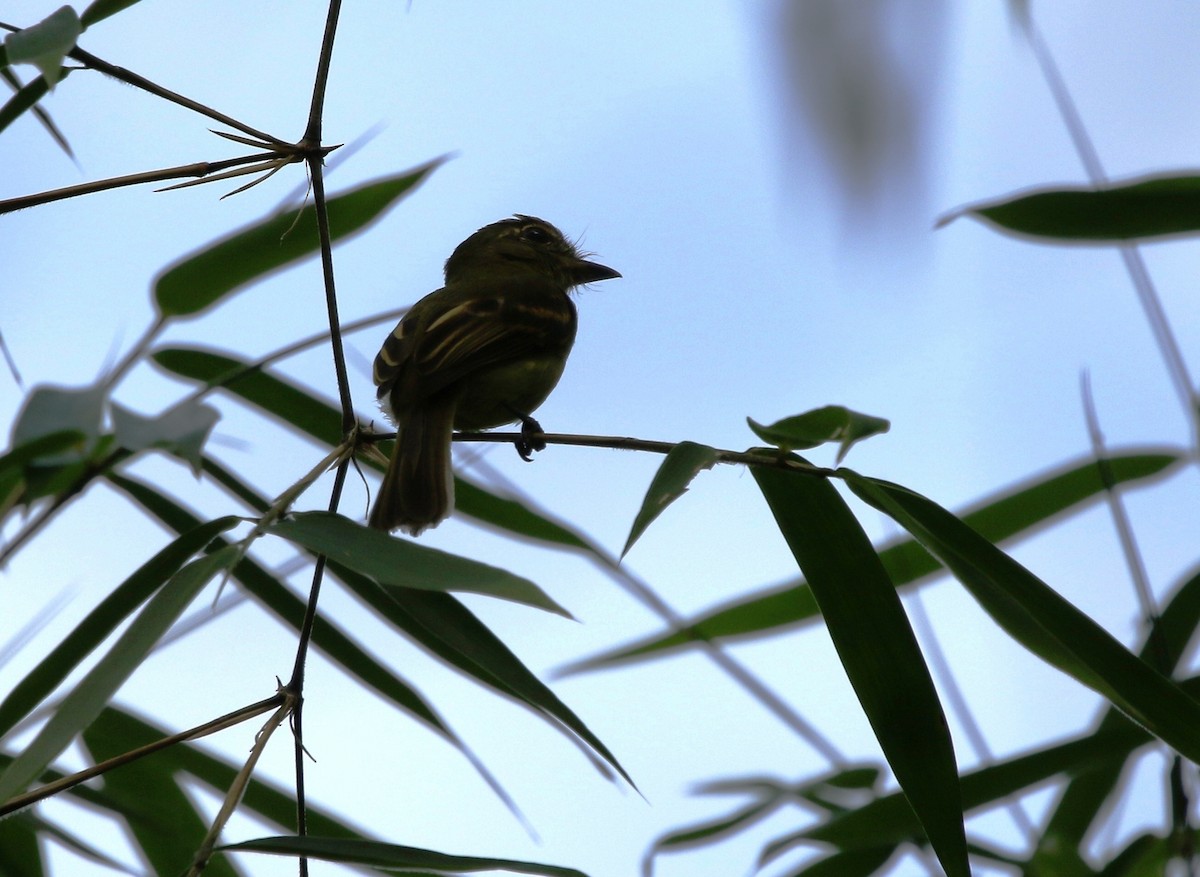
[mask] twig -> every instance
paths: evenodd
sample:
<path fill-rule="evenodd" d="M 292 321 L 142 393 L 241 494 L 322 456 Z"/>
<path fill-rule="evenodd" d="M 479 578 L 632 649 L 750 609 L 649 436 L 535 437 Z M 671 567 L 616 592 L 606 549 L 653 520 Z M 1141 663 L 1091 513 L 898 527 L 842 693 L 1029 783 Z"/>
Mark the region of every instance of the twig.
<path fill-rule="evenodd" d="M 236 776 L 225 797 L 222 806 L 200 846 L 187 873 L 190 877 L 200 874 L 206 866 L 219 835 L 242 799 L 258 761 L 274 732 L 296 705 L 294 694 L 283 688 L 276 697 L 281 703 L 256 736 L 254 745 L 246 762 Z"/>
<path fill-rule="evenodd" d="M 293 150 L 293 154 L 274 152 L 259 153 L 213 162 L 197 162 L 185 165 L 115 177 L 17 197 L 0 201 L 0 214 L 12 212 L 69 198 L 134 185 L 188 177 L 203 177 L 232 168 L 253 163 L 296 162 L 303 160 L 304 155 Z"/>
<path fill-rule="evenodd" d="M 6 816 L 119 767 L 180 743 L 203 737 L 232 726 L 286 703 L 286 695 L 282 691 L 269 698 L 247 706 L 188 730 L 170 736 L 113 757 L 76 773 L 10 799 L 0 806 L 0 817 Z"/>
<path fill-rule="evenodd" d="M 775 467 L 819 477 L 839 477 L 837 470 L 816 466 L 796 459 L 782 452 L 768 449 L 741 452 L 716 448 L 717 462 Z M 536 436 L 550 444 L 642 451 L 667 455 L 679 443 L 641 439 L 630 437 L 543 433 Z M 452 435 L 455 442 L 476 442 L 513 443 L 522 437 L 522 433 L 494 432 L 457 432 Z M 395 438 L 395 433 L 363 436 L 363 440 L 374 441 Z"/>
<path fill-rule="evenodd" d="M 146 91 L 156 96 L 184 107 L 242 132 L 262 141 L 284 149 L 292 147 L 287 141 L 254 128 L 213 108 L 186 97 L 163 87 L 125 68 L 114 65 L 80 48 L 76 47 L 68 53 L 69 57 L 79 61 L 88 67 L 123 82 Z"/>
<path fill-rule="evenodd" d="M 1179 397 L 1192 432 L 1194 451 L 1200 444 L 1200 398 L 1195 389 L 1180 348 L 1172 330 L 1139 248 L 1131 244 L 1124 244 L 1118 248 L 1165 364 L 1169 376 Z M 1022 22 L 1031 48 L 1081 162 L 1093 184 L 1101 185 L 1107 182 L 1107 175 L 1055 59 L 1033 23 L 1032 16 L 1028 16 Z"/>

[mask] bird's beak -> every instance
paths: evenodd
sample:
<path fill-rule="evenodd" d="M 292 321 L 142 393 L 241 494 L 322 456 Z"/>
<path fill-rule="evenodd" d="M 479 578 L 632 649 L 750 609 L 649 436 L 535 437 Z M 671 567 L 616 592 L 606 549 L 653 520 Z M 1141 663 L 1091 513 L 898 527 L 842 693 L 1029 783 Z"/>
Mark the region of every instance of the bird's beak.
<path fill-rule="evenodd" d="M 622 277 L 620 273 L 613 269 L 595 262 L 579 259 L 570 266 L 570 275 L 576 284 L 581 284 Z"/>

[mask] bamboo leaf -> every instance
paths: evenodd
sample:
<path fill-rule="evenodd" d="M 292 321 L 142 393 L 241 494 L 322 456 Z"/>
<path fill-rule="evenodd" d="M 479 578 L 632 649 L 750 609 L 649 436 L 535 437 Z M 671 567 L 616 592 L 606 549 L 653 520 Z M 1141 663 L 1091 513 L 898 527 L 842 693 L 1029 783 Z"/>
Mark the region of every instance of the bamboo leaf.
<path fill-rule="evenodd" d="M 897 593 L 869 539 L 829 480 L 766 467 L 753 467 L 752 472 L 793 555 L 811 587 L 844 668 L 888 762 L 949 877 L 968 877 L 969 872 L 957 767 L 951 737 L 934 685 Z"/>
<path fill-rule="evenodd" d="M 316 253 L 319 247 L 314 207 L 306 206 L 299 210 L 285 209 L 238 231 L 184 258 L 164 271 L 154 284 L 154 302 L 162 318 L 195 316 L 252 283 Z M 362 230 L 385 213 L 398 199 L 412 191 L 444 161 L 439 158 L 411 170 L 372 182 L 330 199 L 328 209 L 332 239 L 337 243 Z"/>
<path fill-rule="evenodd" d="M 1036 655 L 1112 701 L 1118 708 L 1189 759 L 1200 763 L 1200 704 L 1181 690 L 1178 685 L 1129 652 L 1123 645 L 1044 583 L 957 518 L 923 496 L 894 484 L 860 476 L 848 470 L 840 470 L 848 485 L 860 498 L 894 518 L 947 566 L 994 620 L 1012 637 Z"/>
<path fill-rule="evenodd" d="M 270 526 L 268 532 L 298 544 L 339 564 L 369 577 L 385 587 L 413 588 L 444 592 L 459 591 L 482 594 L 543 609 L 570 618 L 570 614 L 533 582 L 499 568 L 417 544 L 412 540 L 396 538 L 356 523 L 340 515 L 328 512 L 316 511 L 295 514 Z"/>
<path fill-rule="evenodd" d="M 675 446 L 664 459 L 648 489 L 621 554 L 623 558 L 649 525 L 673 502 L 687 490 L 688 486 L 700 471 L 712 468 L 718 458 L 717 450 L 709 446 L 685 441 Z"/>
<path fill-rule="evenodd" d="M 1102 187 L 1058 187 L 1033 190 L 960 208 L 939 220 L 939 227 L 963 215 L 979 219 L 1001 230 L 1047 243 L 1116 243 L 1193 234 L 1200 230 L 1200 176 L 1171 174 L 1140 177 Z"/>

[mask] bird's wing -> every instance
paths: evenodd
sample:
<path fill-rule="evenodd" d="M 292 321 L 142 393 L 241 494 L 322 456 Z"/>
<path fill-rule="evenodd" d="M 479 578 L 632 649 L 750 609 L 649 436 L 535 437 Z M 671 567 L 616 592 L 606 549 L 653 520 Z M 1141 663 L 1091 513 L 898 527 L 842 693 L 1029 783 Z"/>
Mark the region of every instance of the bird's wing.
<path fill-rule="evenodd" d="M 528 355 L 560 346 L 569 348 L 574 336 L 575 309 L 564 292 L 549 282 L 542 284 L 531 279 L 520 283 L 519 294 L 508 284 L 483 286 L 468 294 L 446 295 L 452 291 L 446 287 L 418 303 L 386 340 L 375 361 L 374 374 L 380 397 L 390 392 L 398 379 L 422 397 L 430 396 L 475 371 L 520 360 Z"/>

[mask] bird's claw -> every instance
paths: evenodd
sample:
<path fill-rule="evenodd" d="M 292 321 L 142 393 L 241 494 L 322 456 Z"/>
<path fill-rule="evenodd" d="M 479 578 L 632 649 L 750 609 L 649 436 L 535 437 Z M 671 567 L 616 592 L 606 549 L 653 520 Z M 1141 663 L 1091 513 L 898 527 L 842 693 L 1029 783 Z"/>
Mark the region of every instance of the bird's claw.
<path fill-rule="evenodd" d="M 525 462 L 533 462 L 532 453 L 546 449 L 547 444 L 543 436 L 543 429 L 537 420 L 527 415 L 520 415 L 521 427 L 520 437 L 514 443 L 518 453 Z"/>

